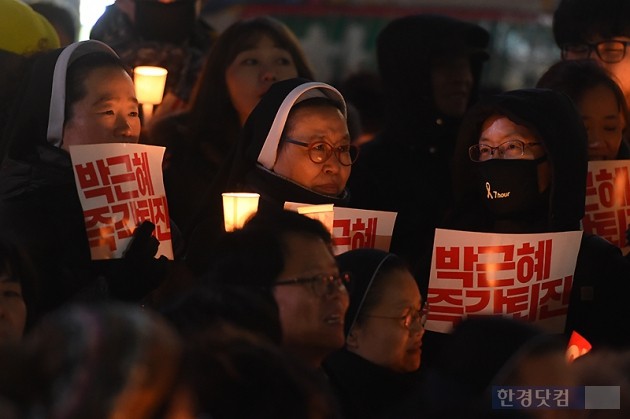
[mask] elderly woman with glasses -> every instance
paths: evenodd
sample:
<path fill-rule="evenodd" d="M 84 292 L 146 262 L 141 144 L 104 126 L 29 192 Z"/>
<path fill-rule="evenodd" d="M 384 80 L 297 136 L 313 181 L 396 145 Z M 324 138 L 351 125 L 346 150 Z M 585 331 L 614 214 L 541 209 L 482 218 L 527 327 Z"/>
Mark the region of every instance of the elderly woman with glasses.
<path fill-rule="evenodd" d="M 569 97 L 557 91 L 537 88 L 509 91 L 489 97 L 472 108 L 464 120 L 456 149 L 454 171 L 456 205 L 446 228 L 471 231 L 516 234 L 521 233 L 538 233 L 580 230 L 585 207 L 587 164 L 587 134 L 579 113 Z M 627 305 L 627 294 L 630 290 L 630 265 L 616 246 L 596 235 L 584 233 L 574 275 L 565 332 L 569 334 L 574 330 L 586 337 L 593 345 L 630 345 L 630 326 L 609 321 L 619 316 Z"/>
<path fill-rule="evenodd" d="M 341 94 L 332 85 L 296 78 L 275 83 L 263 97 L 246 121 L 243 135 L 234 155 L 227 185 L 228 190 L 246 190 L 260 192 L 263 205 L 283 206 L 285 201 L 304 202 L 314 204 L 332 203 L 343 204 L 347 201 L 346 183 L 350 174 L 350 168 L 357 156 L 357 149 L 351 142 L 348 130 L 346 104 Z"/>
<path fill-rule="evenodd" d="M 347 110 L 345 100 L 335 88 L 327 84 L 300 78 L 294 78 L 274 83 L 248 117 L 241 136 L 213 186 L 210 196 L 209 208 L 202 209 L 201 214 L 214 214 L 220 217 L 204 219 L 197 227 L 191 239 L 192 252 L 198 252 L 201 245 L 197 240 L 221 234 L 222 220 L 221 193 L 240 191 L 260 193 L 259 211 L 282 208 L 287 201 L 314 204 L 333 204 L 347 207 L 349 196 L 346 186 L 352 165 L 356 160 L 359 151 L 351 142 L 347 121 Z"/>
<path fill-rule="evenodd" d="M 394 254 L 374 249 L 354 249 L 338 256 L 337 261 L 340 271 L 348 271 L 352 276 L 349 307 L 346 313 L 344 326 L 346 342 L 344 348 L 328 357 L 324 363 L 324 368 L 346 418 L 417 417 L 420 412 L 413 407 L 420 407 L 417 390 L 420 382 L 419 368 L 421 361 L 422 340 L 428 311 L 415 280 L 403 259 Z"/>

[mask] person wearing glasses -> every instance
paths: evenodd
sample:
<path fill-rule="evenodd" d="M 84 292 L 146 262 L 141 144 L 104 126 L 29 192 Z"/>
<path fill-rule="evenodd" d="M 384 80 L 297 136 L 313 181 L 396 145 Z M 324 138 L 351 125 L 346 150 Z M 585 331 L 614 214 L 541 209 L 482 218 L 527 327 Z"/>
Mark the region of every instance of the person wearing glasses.
<path fill-rule="evenodd" d="M 627 1 L 609 0 L 560 0 L 553 16 L 553 33 L 555 41 L 561 50 L 562 60 L 593 59 L 612 74 L 624 93 L 626 102 L 630 107 L 630 54 L 627 54 L 627 48 L 630 43 L 630 5 Z"/>
<path fill-rule="evenodd" d="M 344 98 L 335 88 L 327 84 L 300 78 L 295 78 L 274 83 L 251 113 L 245 124 L 243 135 L 237 147 L 227 185 L 229 190 L 247 190 L 261 193 L 261 206 L 283 207 L 285 201 L 301 202 L 313 204 L 331 203 L 345 205 L 349 196 L 346 186 L 352 164 L 357 160 L 358 150 L 351 142 L 347 122 L 347 110 Z"/>
<path fill-rule="evenodd" d="M 351 143 L 346 116 L 346 103 L 339 91 L 330 85 L 301 78 L 293 78 L 274 83 L 260 101 L 246 120 L 242 134 L 214 182 L 207 207 L 202 208 L 200 212 L 204 217 L 196 226 L 189 243 L 189 261 L 195 265 L 198 260 L 197 253 L 205 251 L 207 240 L 218 236 L 223 229 L 221 193 L 241 191 L 260 193 L 258 211 L 283 208 L 286 201 L 313 204 L 334 204 L 338 206 L 348 206 L 349 193 L 346 187 L 352 164 L 357 160 L 358 148 Z"/>
<path fill-rule="evenodd" d="M 272 208 L 267 211 L 260 211 L 246 223 L 243 228 L 223 235 L 204 253 L 208 263 L 201 278 L 202 283 L 228 287 L 232 286 L 241 287 L 262 297 L 261 302 L 271 302 L 276 309 L 282 333 L 281 346 L 314 369 L 319 369 L 323 358 L 344 345 L 344 318 L 348 305 L 347 287 L 351 276 L 339 269 L 333 255 L 331 234 L 321 222 L 292 211 Z M 250 309 L 250 314 L 259 316 L 258 323 L 264 321 L 264 315 L 254 313 Z"/>
<path fill-rule="evenodd" d="M 267 276 L 266 288 L 270 291 L 277 305 L 282 331 L 282 347 L 313 368 L 320 369 L 323 358 L 344 345 L 344 317 L 349 305 L 348 289 L 351 282 L 351 275 L 339 268 L 332 253 L 332 236 L 322 223 L 292 211 L 270 209 L 269 211 L 257 213 L 246 225 L 246 231 L 269 235 L 277 241 L 281 263 L 275 265 L 277 269 L 274 276 Z M 257 251 L 263 254 L 269 254 L 269 249 Z M 268 261 L 263 260 L 259 265 L 268 266 Z"/>
<path fill-rule="evenodd" d="M 374 249 L 355 249 L 337 256 L 339 270 L 351 272 L 350 302 L 344 323 L 345 347 L 331 355 L 324 361 L 324 368 L 340 405 L 345 418 L 418 417 L 419 411 L 415 409 L 404 410 L 412 405 L 417 406 L 419 393 L 413 394 L 420 384 L 420 369 L 424 328 L 428 313 L 428 308 L 421 295 L 417 284 L 403 259 L 394 254 Z"/>
<path fill-rule="evenodd" d="M 181 111 L 154 117 L 141 142 L 167 147 L 163 164 L 165 187 L 169 202 L 169 213 L 187 238 L 194 227 L 200 206 L 204 205 L 205 191 L 212 182 L 241 134 L 245 121 L 260 99 L 274 82 L 296 77 L 313 78 L 313 71 L 297 39 L 291 30 L 279 20 L 268 16 L 258 16 L 246 19 L 239 19 L 222 32 L 209 52 L 186 107 Z"/>
<path fill-rule="evenodd" d="M 573 231 L 580 230 L 585 206 L 587 163 L 587 134 L 580 115 L 570 98 L 561 92 L 537 88 L 510 91 L 488 97 L 471 109 L 464 120 L 457 144 L 453 177 L 456 203 L 446 224 L 449 229 L 513 234 Z M 596 346 L 601 345 L 630 345 L 630 327 L 610 320 L 627 311 L 626 296 L 630 289 L 630 265 L 616 246 L 596 235 L 583 234 L 574 275 L 565 331 L 569 334 L 575 330 Z"/>

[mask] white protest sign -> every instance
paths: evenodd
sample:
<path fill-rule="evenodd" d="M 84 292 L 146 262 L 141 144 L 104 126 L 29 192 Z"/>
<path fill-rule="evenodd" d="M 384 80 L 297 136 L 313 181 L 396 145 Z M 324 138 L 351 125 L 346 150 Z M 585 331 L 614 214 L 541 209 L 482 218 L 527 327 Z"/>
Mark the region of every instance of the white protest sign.
<path fill-rule="evenodd" d="M 608 161 L 589 161 L 587 178 L 585 215 L 582 221 L 584 232 L 598 235 L 608 240 L 620 248 L 626 255 L 630 250 L 626 243 L 626 231 L 630 222 L 630 182 L 629 178 L 630 160 L 610 160 Z"/>
<path fill-rule="evenodd" d="M 323 222 L 332 233 L 334 253 L 337 255 L 353 249 L 362 248 L 372 248 L 389 251 L 394 226 L 397 213 L 393 212 L 340 207 L 335 207 L 331 204 L 318 205 L 290 202 L 286 202 L 283 208 L 302 213 L 309 217 Z M 332 214 L 332 225 L 330 218 Z"/>
<path fill-rule="evenodd" d="M 335 207 L 334 210 L 333 233 L 333 243 L 335 255 L 340 254 L 353 249 L 362 248 L 372 248 L 389 251 L 397 212 L 367 210 L 351 208 Z"/>
<path fill-rule="evenodd" d="M 498 234 L 436 229 L 427 299 L 430 309 L 426 330 L 448 333 L 461 319 L 469 316 L 498 315 L 522 319 L 535 324 L 552 333 L 564 332 L 567 311 L 576 263 L 582 235 L 582 231 L 532 234 Z"/>
<path fill-rule="evenodd" d="M 70 151 L 77 189 L 83 210 L 87 235 L 93 260 L 121 258 L 131 239 L 135 229 L 144 219 L 155 223 L 154 235 L 160 242 L 156 257 L 163 255 L 173 260 L 170 224 L 168 209 L 162 175 L 162 160 L 165 148 L 154 146 L 135 144 L 115 143 L 71 146 Z"/>

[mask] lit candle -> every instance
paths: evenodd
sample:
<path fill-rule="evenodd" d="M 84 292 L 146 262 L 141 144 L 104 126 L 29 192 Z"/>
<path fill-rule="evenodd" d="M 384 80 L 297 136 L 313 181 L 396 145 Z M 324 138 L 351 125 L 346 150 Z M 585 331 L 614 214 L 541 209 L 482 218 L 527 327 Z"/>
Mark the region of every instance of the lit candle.
<path fill-rule="evenodd" d="M 224 224 L 226 233 L 242 228 L 247 220 L 257 212 L 259 199 L 260 195 L 256 193 L 223 193 Z"/>
<path fill-rule="evenodd" d="M 146 123 L 151 117 L 153 112 L 153 106 L 161 103 L 163 97 L 167 74 L 167 70 L 161 67 L 147 66 L 139 66 L 134 68 L 134 80 L 136 96 L 138 101 L 142 105 L 144 122 Z"/>
<path fill-rule="evenodd" d="M 319 205 L 309 205 L 301 206 L 297 207 L 297 212 L 301 214 L 305 215 L 310 218 L 320 221 L 332 235 L 333 231 L 334 213 L 333 204 L 321 204 Z"/>

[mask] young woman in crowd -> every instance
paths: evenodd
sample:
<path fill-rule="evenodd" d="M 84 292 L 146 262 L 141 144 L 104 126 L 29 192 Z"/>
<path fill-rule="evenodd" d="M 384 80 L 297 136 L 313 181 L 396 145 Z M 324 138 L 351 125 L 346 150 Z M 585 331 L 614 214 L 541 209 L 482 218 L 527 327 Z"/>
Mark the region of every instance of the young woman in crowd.
<path fill-rule="evenodd" d="M 435 228 L 440 225 L 452 199 L 451 164 L 457 135 L 464 112 L 478 100 L 484 62 L 488 59 L 489 32 L 479 25 L 452 17 L 427 13 L 403 16 L 391 20 L 379 33 L 376 40 L 376 56 L 382 89 L 383 103 L 382 128 L 373 140 L 362 146 L 361 157 L 353 169 L 348 185 L 351 192 L 351 207 L 397 212 L 390 250 L 413 264 L 418 255 L 430 248 Z"/>
<path fill-rule="evenodd" d="M 185 235 L 190 232 L 209 185 L 213 182 L 229 151 L 237 141 L 248 115 L 274 82 L 296 77 L 313 78 L 313 73 L 296 37 L 286 25 L 271 17 L 262 16 L 235 22 L 218 37 L 209 54 L 186 110 L 164 118 L 152 125 L 146 139 L 148 143 L 167 147 L 164 168 L 164 180 L 169 203 L 170 215 Z"/>
<path fill-rule="evenodd" d="M 559 62 L 553 65 L 542 75 L 537 84 L 538 88 L 547 88 L 565 93 L 572 99 L 581 115 L 588 134 L 588 160 L 605 160 L 630 159 L 630 148 L 624 138 L 628 121 L 628 112 L 623 92 L 619 86 L 611 77 L 607 71 L 593 60 L 570 60 Z"/>

